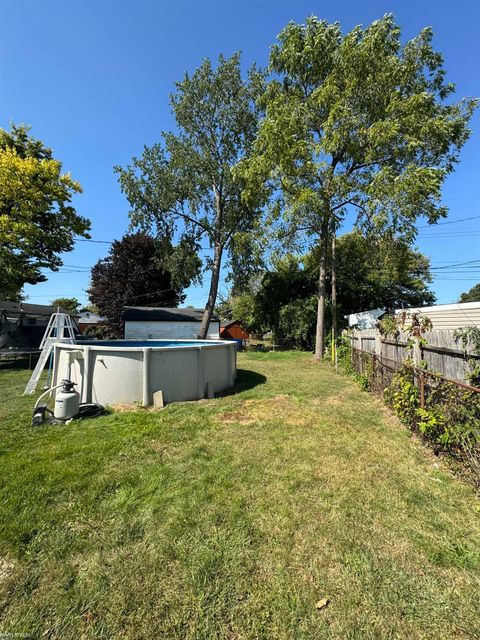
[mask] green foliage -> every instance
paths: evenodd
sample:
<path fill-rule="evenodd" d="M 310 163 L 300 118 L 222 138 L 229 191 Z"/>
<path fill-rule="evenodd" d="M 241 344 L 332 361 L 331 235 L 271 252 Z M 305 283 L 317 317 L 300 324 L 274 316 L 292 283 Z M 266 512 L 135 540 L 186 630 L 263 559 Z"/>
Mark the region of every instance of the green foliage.
<path fill-rule="evenodd" d="M 185 272 L 183 281 L 179 281 L 177 275 L 176 282 L 167 267 L 176 249 L 164 242 L 158 242 L 146 234 L 138 233 L 131 235 L 126 235 L 120 240 L 113 243 L 107 257 L 99 261 L 92 267 L 90 287 L 88 293 L 90 300 L 98 309 L 98 313 L 106 318 L 105 322 L 97 325 L 93 331 L 96 337 L 123 337 L 123 325 L 122 314 L 124 306 L 155 306 L 174 307 L 184 300 L 183 289 L 190 284 L 191 273 Z"/>
<path fill-rule="evenodd" d="M 358 229 L 342 235 L 336 239 L 336 257 L 337 304 L 346 313 L 352 313 L 379 308 L 389 309 L 425 306 L 435 303 L 435 297 L 429 287 L 432 280 L 429 258 L 410 247 L 405 241 L 390 234 L 378 236 L 371 234 L 363 235 Z M 305 268 L 311 275 L 312 285 L 317 286 L 319 274 L 320 249 L 317 244 L 304 259 Z M 327 292 L 330 287 L 331 273 L 330 268 L 327 273 Z M 329 265 L 331 258 L 329 248 L 327 259 Z"/>
<path fill-rule="evenodd" d="M 425 409 L 417 410 L 417 427 L 428 439 L 448 449 L 453 450 L 457 449 L 469 455 L 480 471 L 480 394 L 459 387 L 451 383 L 435 379 L 430 381 L 428 392 L 426 396 Z"/>
<path fill-rule="evenodd" d="M 409 241 L 414 238 L 417 217 L 424 216 L 430 224 L 447 214 L 447 210 L 441 203 L 441 185 L 458 160 L 459 151 L 470 134 L 468 124 L 476 104 L 476 100 L 444 101 L 454 92 L 454 84 L 446 83 L 442 56 L 432 48 L 433 31 L 427 27 L 409 42 L 402 42 L 400 29 L 390 14 L 364 28 L 358 26 L 344 35 L 338 23 L 331 24 L 312 16 L 302 25 L 291 22 L 283 29 L 271 50 L 270 69 L 274 76 L 260 101 L 266 115 L 260 126 L 253 156 L 241 163 L 240 171 L 250 186 L 270 184 L 282 202 L 273 210 L 281 213 L 286 232 L 294 235 L 301 231 L 306 242 L 320 238 L 320 300 L 318 322 L 321 335 L 324 326 L 323 317 L 326 253 L 332 235 L 348 212 L 356 211 L 358 226 L 377 235 L 398 235 Z M 317 356 L 322 350 L 323 342 L 316 349 Z"/>
<path fill-rule="evenodd" d="M 400 332 L 399 325 L 394 314 L 387 314 L 378 321 L 378 327 L 380 334 L 384 336 L 396 338 L 398 337 Z"/>
<path fill-rule="evenodd" d="M 79 301 L 75 298 L 56 298 L 50 302 L 50 305 L 62 308 L 69 312 L 69 313 L 74 315 L 78 313 L 80 305 Z"/>
<path fill-rule="evenodd" d="M 42 142 L 29 136 L 29 127 L 12 125 L 11 131 L 0 129 L 0 298 L 17 299 L 25 283 L 34 284 L 48 279 L 40 270 L 46 268 L 56 271 L 63 264 L 60 255 L 73 249 L 75 235 L 87 237 L 91 222 L 77 214 L 71 203 L 73 195 L 82 191 L 81 186 L 67 174 L 62 173 L 62 164 L 53 157 L 52 150 L 44 146 Z"/>
<path fill-rule="evenodd" d="M 213 255 L 205 259 L 204 265 L 211 275 L 206 311 L 200 332 L 205 337 L 209 320 L 215 306 L 223 254 L 227 253 L 238 280 L 247 277 L 254 264 L 253 258 L 259 245 L 253 239 L 262 230 L 259 221 L 266 193 L 262 187 L 251 191 L 248 202 L 243 196 L 245 181 L 233 171 L 239 161 L 249 153 L 257 134 L 258 112 L 256 100 L 263 87 L 263 75 L 252 66 L 246 80 L 242 76 L 240 65 L 240 54 L 236 53 L 230 58 L 219 57 L 217 68 L 213 68 L 211 61 L 206 58 L 191 76 L 187 73 L 181 81 L 176 83 L 176 92 L 171 95 L 171 105 L 176 120 L 178 133 L 164 132 L 160 143 L 145 148 L 140 158 L 133 158 L 131 165 L 126 168 L 116 167 L 122 190 L 126 195 L 132 208 L 130 215 L 133 226 L 149 232 L 153 229 L 157 236 L 170 242 L 179 237 L 181 245 L 196 259 L 202 243 L 213 249 Z"/>
<path fill-rule="evenodd" d="M 472 287 L 469 291 L 461 294 L 459 300 L 460 303 L 475 302 L 480 302 L 480 282 Z"/>
<path fill-rule="evenodd" d="M 338 326 L 344 326 L 344 313 L 379 307 L 387 307 L 392 304 L 427 303 L 434 298 L 427 286 L 430 276 L 427 259 L 398 240 L 373 242 L 363 238 L 359 232 L 352 232 L 339 237 L 337 241 L 336 271 L 338 287 L 337 304 Z M 312 300 L 316 295 L 318 284 L 318 247 L 302 258 L 288 254 L 282 258 L 275 258 L 271 269 L 255 279 L 250 278 L 246 286 L 229 300 L 230 307 L 236 307 L 235 312 L 228 317 L 238 317 L 251 331 L 259 333 L 271 330 L 281 339 L 285 338 L 294 347 L 311 349 L 314 343 L 316 316 L 316 303 Z M 292 323 L 287 327 L 288 317 L 293 319 L 296 309 L 306 308 L 306 318 L 297 317 L 302 328 L 296 330 Z M 325 320 L 328 330 L 331 325 L 330 304 L 327 300 Z M 283 310 L 288 304 L 289 308 L 284 315 L 283 326 L 281 327 Z M 315 316 L 310 312 L 315 306 Z M 423 265 L 416 270 L 415 264 Z"/>
<path fill-rule="evenodd" d="M 403 423 L 410 426 L 415 425 L 417 412 L 419 405 L 419 391 L 416 383 L 414 370 L 410 364 L 408 362 L 394 374 L 391 384 L 384 391 L 384 397 L 387 403 L 392 407 L 394 411 Z"/>
<path fill-rule="evenodd" d="M 419 375 L 408 361 L 394 375 L 390 384 L 384 391 L 385 400 L 404 424 L 419 432 L 429 441 L 451 452 L 458 451 L 465 457 L 476 472 L 480 471 L 480 394 L 463 389 L 456 385 L 425 374 L 425 406 L 421 408 L 418 377 Z"/>
<path fill-rule="evenodd" d="M 310 296 L 309 298 L 299 299 L 293 301 L 283 306 L 280 311 L 280 315 L 278 327 L 278 338 L 285 343 L 301 349 L 312 350 L 314 346 L 314 342 L 315 326 L 318 302 L 316 296 Z"/>

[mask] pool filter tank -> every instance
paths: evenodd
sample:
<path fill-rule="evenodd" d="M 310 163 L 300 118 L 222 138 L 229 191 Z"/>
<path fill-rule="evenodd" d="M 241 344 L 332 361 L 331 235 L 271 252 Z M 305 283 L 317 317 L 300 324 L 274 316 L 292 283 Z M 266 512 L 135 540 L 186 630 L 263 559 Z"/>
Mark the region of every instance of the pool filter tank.
<path fill-rule="evenodd" d="M 62 420 L 67 420 L 78 415 L 80 403 L 80 397 L 78 392 L 74 389 L 75 383 L 69 380 L 63 380 L 61 388 L 57 392 L 55 399 L 54 414 L 54 418 Z"/>

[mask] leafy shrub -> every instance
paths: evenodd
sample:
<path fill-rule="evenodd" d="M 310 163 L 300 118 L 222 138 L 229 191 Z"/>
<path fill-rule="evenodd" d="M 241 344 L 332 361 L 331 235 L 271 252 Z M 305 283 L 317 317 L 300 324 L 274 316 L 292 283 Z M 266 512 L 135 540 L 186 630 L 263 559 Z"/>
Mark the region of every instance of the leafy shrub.
<path fill-rule="evenodd" d="M 390 383 L 383 391 L 385 401 L 391 407 L 402 423 L 421 434 L 428 441 L 450 453 L 460 454 L 460 458 L 473 470 L 476 482 L 480 483 L 480 394 L 428 374 L 428 370 L 423 373 L 425 382 L 424 407 L 420 407 L 419 372 L 410 361 L 405 361 L 402 367 L 395 372 Z M 358 361 L 352 361 L 350 346 L 344 340 L 338 349 L 339 361 L 344 365 L 346 372 L 352 373 L 363 389 L 378 388 L 372 380 L 371 359 L 363 363 L 363 373 L 359 374 L 355 367 Z M 361 353 L 354 357 L 364 357 Z"/>
<path fill-rule="evenodd" d="M 404 364 L 394 375 L 391 384 L 384 391 L 384 396 L 385 400 L 392 408 L 403 424 L 411 426 L 415 424 L 420 401 L 419 389 L 416 383 L 414 369 L 408 364 Z"/>
<path fill-rule="evenodd" d="M 419 430 L 430 440 L 449 449 L 461 449 L 473 452 L 480 443 L 480 395 L 452 384 L 441 380 L 437 380 L 431 384 L 427 395 L 424 409 L 419 409 L 417 414 Z"/>

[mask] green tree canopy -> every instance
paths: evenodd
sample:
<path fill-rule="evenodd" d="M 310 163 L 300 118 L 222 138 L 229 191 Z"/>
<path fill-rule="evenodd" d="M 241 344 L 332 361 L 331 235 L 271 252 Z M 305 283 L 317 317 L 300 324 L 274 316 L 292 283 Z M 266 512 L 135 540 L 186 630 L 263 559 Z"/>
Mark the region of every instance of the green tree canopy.
<path fill-rule="evenodd" d="M 303 233 L 306 240 L 320 241 L 316 357 L 323 356 L 324 317 L 327 271 L 327 253 L 331 238 L 347 214 L 355 215 L 359 227 L 382 233 L 397 234 L 409 240 L 414 239 L 417 217 L 424 216 L 429 223 L 434 223 L 448 212 L 441 202 L 441 185 L 457 161 L 460 149 L 469 135 L 468 123 L 476 103 L 473 99 L 449 100 L 455 85 L 446 82 L 442 56 L 432 48 L 432 30 L 428 27 L 412 40 L 402 44 L 400 29 L 390 14 L 364 28 L 359 26 L 343 35 L 340 26 L 310 17 L 304 25 L 289 23 L 281 32 L 270 56 L 270 70 L 273 76 L 260 102 L 266 114 L 260 126 L 253 156 L 244 161 L 239 170 L 255 194 L 259 184 L 267 183 L 280 194 L 277 210 L 283 212 L 283 221 L 289 234 Z"/>
<path fill-rule="evenodd" d="M 122 314 L 124 306 L 152 306 L 175 307 L 184 300 L 183 289 L 190 284 L 192 274 L 185 268 L 182 279 L 174 278 L 166 265 L 176 250 L 162 242 L 157 241 L 147 234 L 139 233 L 131 235 L 126 235 L 120 240 L 113 243 L 107 257 L 99 261 L 92 267 L 90 287 L 88 293 L 90 301 L 106 320 L 102 328 L 109 337 L 123 337 L 123 327 Z"/>
<path fill-rule="evenodd" d="M 393 238 L 365 238 L 358 230 L 338 237 L 336 253 L 336 274 L 338 287 L 337 306 L 341 319 L 346 314 L 378 308 L 392 309 L 433 304 L 436 298 L 428 286 L 432 280 L 428 258 L 419 252 L 412 249 L 406 242 Z M 250 290 L 244 290 L 241 295 L 233 295 L 226 306 L 230 316 L 240 320 L 244 326 L 253 332 L 273 331 L 277 338 L 289 341 L 299 347 L 310 348 L 314 345 L 316 317 L 314 311 L 318 278 L 318 254 L 321 249 L 317 246 L 302 258 L 289 255 L 281 259 L 276 259 L 272 270 L 265 273 L 259 282 Z M 326 325 L 330 327 L 330 300 L 327 296 L 326 312 Z M 327 292 L 331 287 L 331 271 L 327 275 Z"/>
<path fill-rule="evenodd" d="M 472 287 L 469 291 L 461 294 L 459 300 L 460 303 L 471 302 L 480 302 L 480 282 Z"/>
<path fill-rule="evenodd" d="M 117 167 L 120 184 L 132 207 L 131 216 L 132 224 L 143 230 L 155 229 L 156 234 L 171 241 L 178 236 L 193 253 L 198 252 L 201 244 L 206 244 L 213 252 L 205 261 L 206 268 L 210 273 L 210 289 L 199 336 L 205 338 L 216 301 L 223 255 L 226 251 L 238 273 L 246 265 L 241 256 L 249 252 L 250 258 L 247 268 L 252 261 L 249 237 L 258 227 L 263 190 L 252 191 L 248 204 L 242 197 L 244 182 L 232 170 L 252 147 L 257 131 L 258 114 L 255 101 L 262 88 L 262 75 L 252 67 L 246 80 L 242 78 L 239 53 L 229 58 L 220 57 L 216 69 L 207 58 L 192 75 L 185 74 L 184 79 L 176 84 L 176 92 L 170 98 L 179 133 L 163 133 L 161 142 L 145 150 L 140 158 L 134 158 L 131 165 L 124 169 Z"/>
<path fill-rule="evenodd" d="M 56 271 L 63 264 L 59 254 L 72 250 L 76 234 L 88 238 L 89 221 L 77 214 L 71 203 L 73 194 L 81 192 L 81 186 L 67 174 L 62 173 L 62 164 L 53 157 L 52 150 L 46 147 L 39 141 L 30 136 L 28 127 L 12 125 L 11 131 L 0 130 L 0 298 L 16 299 L 25 283 L 34 284 L 46 280 L 46 276 L 41 273 L 41 269 L 46 268 Z"/>
<path fill-rule="evenodd" d="M 377 308 L 393 309 L 428 305 L 435 303 L 435 296 L 429 287 L 432 281 L 429 259 L 420 252 L 411 248 L 408 243 L 391 235 L 365 236 L 360 231 L 353 231 L 337 238 L 336 262 L 337 296 L 339 310 L 345 313 L 354 313 Z M 310 275 L 312 283 L 318 281 L 320 247 L 316 246 L 304 260 L 305 269 Z M 331 272 L 327 272 L 327 292 L 330 288 Z"/>
<path fill-rule="evenodd" d="M 59 307 L 67 311 L 73 315 L 77 314 L 79 311 L 80 304 L 77 298 L 73 297 L 73 298 L 62 297 L 60 298 L 56 298 L 49 303 L 53 306 Z"/>

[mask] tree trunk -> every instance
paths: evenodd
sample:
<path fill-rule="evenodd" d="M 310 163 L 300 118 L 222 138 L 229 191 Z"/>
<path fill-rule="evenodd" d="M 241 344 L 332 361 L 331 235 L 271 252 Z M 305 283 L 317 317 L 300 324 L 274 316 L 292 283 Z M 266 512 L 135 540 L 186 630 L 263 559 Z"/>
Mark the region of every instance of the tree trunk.
<path fill-rule="evenodd" d="M 223 244 L 216 244 L 214 248 L 214 256 L 212 270 L 212 275 L 210 285 L 209 295 L 200 327 L 197 338 L 200 339 L 205 339 L 207 336 L 210 323 L 216 302 L 220 272 L 223 249 Z"/>
<path fill-rule="evenodd" d="M 324 353 L 324 325 L 326 289 L 326 273 L 328 230 L 328 219 L 325 215 L 325 220 L 323 224 L 320 239 L 320 253 L 318 291 L 317 320 L 316 331 L 315 352 L 314 357 L 318 360 L 322 360 Z"/>
<path fill-rule="evenodd" d="M 332 254 L 331 263 L 332 267 L 331 280 L 331 295 L 332 317 L 332 331 L 331 335 L 332 341 L 332 349 L 331 353 L 332 357 L 332 364 L 335 364 L 336 360 L 336 348 L 337 326 L 337 317 L 336 300 L 337 296 L 336 285 L 336 238 L 334 232 L 332 239 Z"/>

